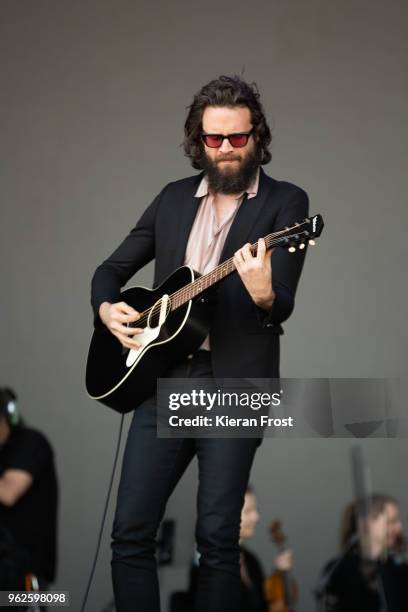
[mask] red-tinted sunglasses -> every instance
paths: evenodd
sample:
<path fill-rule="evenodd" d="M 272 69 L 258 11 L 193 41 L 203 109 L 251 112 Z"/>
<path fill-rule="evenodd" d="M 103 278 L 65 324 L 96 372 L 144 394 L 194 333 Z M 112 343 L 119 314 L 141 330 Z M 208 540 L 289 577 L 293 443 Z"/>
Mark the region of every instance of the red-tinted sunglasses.
<path fill-rule="evenodd" d="M 208 147 L 213 148 L 218 148 L 222 146 L 224 139 L 228 139 L 232 147 L 237 148 L 244 147 L 247 143 L 250 136 L 254 131 L 253 129 L 248 132 L 229 134 L 230 135 L 214 134 L 202 134 L 201 137 L 204 142 Z"/>

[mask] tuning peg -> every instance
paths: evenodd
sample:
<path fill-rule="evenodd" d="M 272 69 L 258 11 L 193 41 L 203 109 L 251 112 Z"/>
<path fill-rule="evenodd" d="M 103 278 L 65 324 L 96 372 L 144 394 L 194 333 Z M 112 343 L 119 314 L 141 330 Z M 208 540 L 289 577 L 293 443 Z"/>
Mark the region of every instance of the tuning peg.
<path fill-rule="evenodd" d="M 309 241 L 309 245 L 312 246 L 314 246 L 316 244 L 315 241 L 316 240 L 310 239 Z"/>
<path fill-rule="evenodd" d="M 305 248 L 305 243 L 303 242 L 299 245 L 299 249 L 302 250 Z"/>
<path fill-rule="evenodd" d="M 288 250 L 290 253 L 294 253 L 296 251 L 296 247 L 292 246 L 290 246 Z"/>

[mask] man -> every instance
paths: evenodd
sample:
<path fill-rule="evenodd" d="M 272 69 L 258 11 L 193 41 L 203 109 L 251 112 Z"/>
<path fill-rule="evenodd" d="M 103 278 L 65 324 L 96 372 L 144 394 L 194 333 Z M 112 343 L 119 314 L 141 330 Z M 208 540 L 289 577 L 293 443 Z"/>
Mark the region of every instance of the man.
<path fill-rule="evenodd" d="M 18 590 L 30 589 L 38 583 L 42 590 L 55 579 L 56 555 L 57 483 L 52 449 L 43 434 L 22 424 L 17 411 L 17 397 L 11 389 L 5 388 L 0 390 L 0 585 L 2 589 L 12 588 Z M 35 577 L 32 585 L 30 580 Z"/>
<path fill-rule="evenodd" d="M 218 284 L 208 338 L 192 357 L 176 364 L 166 375 L 176 377 L 277 377 L 279 373 L 279 336 L 282 332 L 280 324 L 292 313 L 296 288 L 303 264 L 304 251 L 293 256 L 283 249 L 266 252 L 264 241 L 259 240 L 257 255 L 251 253 L 249 244 L 273 231 L 307 217 L 308 201 L 305 192 L 290 183 L 276 181 L 265 174 L 260 167 L 272 159 L 268 148 L 271 138 L 257 90 L 237 77 L 223 76 L 205 85 L 194 98 L 186 120 L 184 148 L 194 168 L 202 170 L 200 174 L 167 185 L 147 209 L 133 230 L 113 254 L 96 270 L 92 284 L 92 299 L 96 325 L 104 324 L 125 348 L 138 348 L 137 334 L 142 330 L 126 325 L 137 320 L 140 314 L 121 300 L 120 289 L 136 271 L 155 258 L 155 285 L 159 284 L 176 268 L 186 263 L 203 274 L 233 255 L 238 274 L 233 274 Z M 118 611 L 157 612 L 160 608 L 155 559 L 155 535 L 169 497 L 193 456 L 197 453 L 200 476 L 197 503 L 198 512 L 196 534 L 200 563 L 196 610 L 216 612 L 235 608 L 239 598 L 240 573 L 239 562 L 239 535 L 240 515 L 254 454 L 259 441 L 254 439 L 156 439 L 156 404 L 150 398 L 135 411 L 126 446 L 113 530 L 112 574 Z"/>

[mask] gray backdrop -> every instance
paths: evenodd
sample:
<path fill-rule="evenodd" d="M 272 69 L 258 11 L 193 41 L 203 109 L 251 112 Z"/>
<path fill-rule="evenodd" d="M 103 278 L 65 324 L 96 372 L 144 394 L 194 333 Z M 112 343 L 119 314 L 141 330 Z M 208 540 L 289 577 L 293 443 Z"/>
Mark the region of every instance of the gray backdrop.
<path fill-rule="evenodd" d="M 407 81 L 407 4 L 403 1 L 314 0 L 150 3 L 146 1 L 2 0 L 0 32 L 2 317 L 0 380 L 18 389 L 26 421 L 46 432 L 55 448 L 61 486 L 59 588 L 70 589 L 76 611 L 89 573 L 115 448 L 119 421 L 116 415 L 85 397 L 84 368 L 91 328 L 89 282 L 96 265 L 111 252 L 164 183 L 193 173 L 180 148 L 185 110 L 197 88 L 218 74 L 242 73 L 259 84 L 267 116 L 273 128 L 273 161 L 267 169 L 274 177 L 294 181 L 309 192 L 312 211 L 323 213 L 327 227 L 317 248 L 309 252 L 298 294 L 296 311 L 287 324 L 282 349 L 282 374 L 288 377 L 395 376 L 406 375 L 405 282 L 406 243 Z M 272 516 L 281 517 L 296 554 L 296 570 L 301 592 L 300 612 L 312 610 L 310 590 L 324 561 L 336 551 L 339 512 L 351 495 L 348 456 L 349 440 L 265 441 L 258 455 L 251 480 L 258 491 L 262 520 L 252 546 L 269 569 L 274 554 L 265 530 Z M 168 516 L 183 520 L 178 526 L 176 565 L 162 574 L 164 591 L 183 585 L 193 540 L 195 470 L 193 465 L 169 503 Z M 408 503 L 404 469 L 408 456 L 406 441 L 367 440 L 364 444 L 376 487 L 399 496 L 405 513 Z M 98 611 L 110 597 L 108 525 L 88 610 Z M 151 281 L 151 267 L 137 276 L 140 284 Z"/>

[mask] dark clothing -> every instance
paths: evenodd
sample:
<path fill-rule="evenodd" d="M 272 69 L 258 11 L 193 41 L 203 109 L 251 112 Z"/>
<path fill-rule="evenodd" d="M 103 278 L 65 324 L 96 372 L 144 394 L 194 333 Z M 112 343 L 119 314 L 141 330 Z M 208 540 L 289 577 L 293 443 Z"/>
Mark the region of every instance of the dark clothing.
<path fill-rule="evenodd" d="M 213 439 L 156 438 L 156 406 L 152 400 L 147 400 L 135 410 L 126 445 L 113 530 L 113 549 L 112 570 L 116 604 L 119 612 L 156 612 L 160 609 L 155 557 L 155 536 L 164 512 L 167 500 L 195 454 L 197 454 L 199 470 L 199 482 L 197 504 L 196 540 L 201 559 L 197 590 L 197 609 L 201 612 L 220 612 L 237 609 L 240 603 L 239 539 L 240 517 L 251 466 L 258 443 L 258 439 Z M 204 351 L 198 351 L 197 356 L 174 366 L 168 375 L 175 377 L 211 377 L 210 355 Z"/>
<path fill-rule="evenodd" d="M 246 574 L 249 579 L 249 585 L 241 579 L 239 602 L 238 607 L 234 612 L 267 612 L 268 606 L 265 598 L 264 585 L 265 580 L 262 568 L 256 556 L 244 547 L 240 547 L 241 561 L 245 567 Z M 170 612 L 193 612 L 194 602 L 196 596 L 198 579 L 199 577 L 198 567 L 195 563 L 191 568 L 190 573 L 190 581 L 188 591 L 184 592 L 176 592 L 172 594 L 170 602 Z"/>
<path fill-rule="evenodd" d="M 158 612 L 159 596 L 154 555 L 156 532 L 170 495 L 193 456 L 197 454 L 199 470 L 198 509 L 196 537 L 201 559 L 197 593 L 196 611 L 222 612 L 240 609 L 239 535 L 241 510 L 258 439 L 180 439 L 156 438 L 156 403 L 150 398 L 135 411 L 126 446 L 113 531 L 113 552 L 112 567 L 115 595 L 118 611 Z M 282 332 L 281 322 L 288 318 L 293 310 L 295 293 L 306 253 L 299 250 L 293 255 L 278 247 L 272 256 L 273 286 L 276 296 L 272 309 L 268 312 L 256 306 L 237 273 L 231 274 L 215 286 L 212 317 L 209 330 L 211 354 L 199 354 L 187 367 L 188 359 L 177 365 L 167 374 L 174 377 L 279 377 L 279 337 Z M 100 303 L 121 301 L 120 290 L 135 273 L 155 258 L 154 286 L 159 285 L 177 268 L 183 265 L 187 243 L 200 201 L 195 195 L 202 174 L 168 184 L 147 209 L 133 230 L 111 256 L 97 268 L 92 281 L 92 301 L 95 325 L 101 324 L 98 314 Z M 257 196 L 241 203 L 226 239 L 220 261 L 228 259 L 247 242 L 255 242 L 260 238 L 304 219 L 308 212 L 308 198 L 304 191 L 294 185 L 272 179 L 261 170 Z"/>
<path fill-rule="evenodd" d="M 263 570 L 256 556 L 246 548 L 241 547 L 241 552 L 246 571 L 250 581 L 249 585 L 241 581 L 241 603 L 239 608 L 239 612 L 267 612 L 268 606 L 265 597 L 264 585 L 265 579 Z"/>
<path fill-rule="evenodd" d="M 289 317 L 293 309 L 296 289 L 304 261 L 305 251 L 298 250 L 292 254 L 282 248 L 277 248 L 272 256 L 273 284 L 276 298 L 270 313 L 256 306 L 238 275 L 233 273 L 216 285 L 214 310 L 210 327 L 210 341 L 212 353 L 212 364 L 215 377 L 279 377 L 279 337 L 283 332 L 280 324 Z M 97 268 L 92 283 L 92 303 L 95 315 L 95 323 L 99 325 L 98 308 L 105 301 L 113 303 L 120 301 L 120 288 L 142 267 L 155 258 L 154 286 L 158 285 L 183 263 L 188 239 L 200 200 L 193 196 L 203 175 L 197 175 L 167 185 L 147 209 L 135 227 L 114 253 Z M 226 239 L 220 262 L 229 258 L 247 242 L 255 242 L 261 237 L 303 220 L 308 215 L 308 199 L 306 193 L 295 185 L 270 178 L 261 170 L 257 197 L 244 200 L 238 210 Z"/>
<path fill-rule="evenodd" d="M 5 444 L 0 449 L 0 477 L 9 469 L 17 469 L 27 471 L 33 478 L 33 483 L 22 497 L 11 507 L 6 507 L 0 503 L 0 524 L 19 549 L 27 554 L 25 572 L 30 572 L 49 582 L 54 581 L 56 568 L 56 531 L 57 509 L 57 483 L 54 463 L 53 452 L 49 443 L 41 432 L 22 426 L 12 428 L 11 433 Z"/>
<path fill-rule="evenodd" d="M 408 562 L 398 562 L 398 559 L 391 556 L 384 562 L 374 562 L 362 564 L 361 556 L 354 550 L 347 554 L 334 570 L 328 585 L 326 597 L 328 602 L 327 609 L 334 612 L 398 612 L 408 612 Z M 336 559 L 327 566 L 325 573 L 330 572 L 336 563 Z M 385 597 L 387 607 L 382 606 Z"/>

